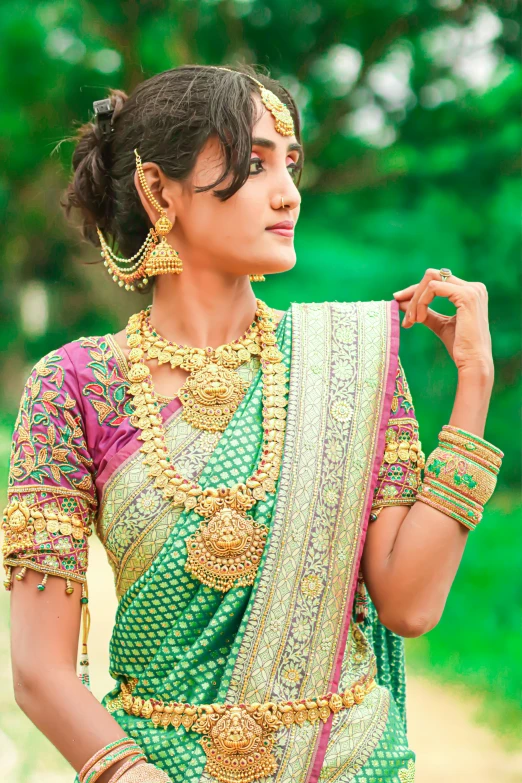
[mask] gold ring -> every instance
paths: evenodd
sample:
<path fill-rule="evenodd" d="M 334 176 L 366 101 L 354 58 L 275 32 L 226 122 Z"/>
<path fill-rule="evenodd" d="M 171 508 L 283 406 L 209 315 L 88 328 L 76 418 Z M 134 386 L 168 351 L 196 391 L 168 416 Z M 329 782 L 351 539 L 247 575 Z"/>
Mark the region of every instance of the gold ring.
<path fill-rule="evenodd" d="M 282 196 L 281 198 L 282 206 L 283 209 L 285 206 L 284 201 Z"/>
<path fill-rule="evenodd" d="M 441 268 L 439 271 L 440 277 L 441 275 L 441 280 L 445 282 L 452 274 L 451 270 L 448 268 Z"/>

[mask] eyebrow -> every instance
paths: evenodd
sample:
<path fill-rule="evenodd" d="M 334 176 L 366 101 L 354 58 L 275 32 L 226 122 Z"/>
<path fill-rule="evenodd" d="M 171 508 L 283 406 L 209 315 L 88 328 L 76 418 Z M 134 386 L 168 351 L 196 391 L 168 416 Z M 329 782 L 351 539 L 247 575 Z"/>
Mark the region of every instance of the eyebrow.
<path fill-rule="evenodd" d="M 267 148 L 271 150 L 276 150 L 276 144 L 273 140 L 261 137 L 253 137 L 252 142 L 252 146 L 259 146 Z M 303 148 L 301 144 L 296 142 L 288 144 L 287 151 L 291 151 L 295 150 L 303 154 Z"/>

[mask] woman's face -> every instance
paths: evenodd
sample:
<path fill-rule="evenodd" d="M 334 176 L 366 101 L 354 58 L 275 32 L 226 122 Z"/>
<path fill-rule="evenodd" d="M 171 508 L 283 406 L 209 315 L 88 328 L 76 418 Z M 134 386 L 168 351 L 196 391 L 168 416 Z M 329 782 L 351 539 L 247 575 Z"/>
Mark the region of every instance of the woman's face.
<path fill-rule="evenodd" d="M 250 173 L 246 182 L 231 198 L 222 202 L 209 191 L 196 193 L 193 188 L 214 182 L 222 170 L 222 156 L 217 139 L 209 139 L 199 155 L 189 181 L 182 184 L 164 179 L 162 192 L 163 202 L 174 227 L 166 238 L 183 259 L 184 269 L 210 269 L 236 276 L 259 273 L 273 273 L 285 271 L 293 267 L 296 259 L 293 232 L 288 237 L 268 228 L 282 221 L 291 221 L 295 227 L 299 216 L 301 197 L 295 183 L 298 177 L 301 149 L 294 135 L 284 136 L 276 132 L 272 114 L 264 107 L 259 96 L 254 96 L 260 117 L 254 126 Z M 216 187 L 220 189 L 230 183 L 228 179 Z M 158 217 L 148 210 L 154 221 Z"/>

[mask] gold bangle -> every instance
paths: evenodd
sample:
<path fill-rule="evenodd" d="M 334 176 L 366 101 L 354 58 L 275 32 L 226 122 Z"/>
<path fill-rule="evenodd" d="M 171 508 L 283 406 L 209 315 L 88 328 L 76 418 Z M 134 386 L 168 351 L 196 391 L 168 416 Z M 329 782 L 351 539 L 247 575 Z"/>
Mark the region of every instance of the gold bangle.
<path fill-rule="evenodd" d="M 145 753 L 140 753 L 135 756 L 128 759 L 125 762 L 114 774 L 109 780 L 108 783 L 115 783 L 120 780 L 121 783 L 125 783 L 125 781 L 120 779 L 135 765 L 136 765 L 138 761 L 146 759 Z"/>
<path fill-rule="evenodd" d="M 462 449 L 466 457 L 472 460 L 480 460 L 488 466 L 492 470 L 497 473 L 501 466 L 502 460 L 499 456 L 493 453 L 488 449 L 468 439 L 461 434 L 450 430 L 443 429 L 439 434 L 439 445 L 446 447 L 456 447 Z"/>
<path fill-rule="evenodd" d="M 465 509 L 475 511 L 478 515 L 482 515 L 483 511 L 483 507 L 481 504 L 470 498 L 465 496 L 462 492 L 454 490 L 450 486 L 428 476 L 424 480 L 423 484 L 439 495 L 441 495 L 448 500 L 449 503 L 453 502 Z"/>
<path fill-rule="evenodd" d="M 91 771 L 96 762 L 112 751 L 114 749 L 128 745 L 135 745 L 137 750 L 139 747 L 131 737 L 125 736 L 106 745 L 93 754 L 85 763 L 80 771 L 79 770 L 78 777 L 80 783 L 84 783 L 86 775 Z"/>
<path fill-rule="evenodd" d="M 109 753 L 101 759 L 90 769 L 85 778 L 85 783 L 95 783 L 104 773 L 106 771 L 117 762 L 122 760 L 131 755 L 134 756 L 138 753 L 143 755 L 141 750 L 138 746 L 134 747 L 130 746 L 124 746 L 121 748 L 117 748 Z"/>
<path fill-rule="evenodd" d="M 449 449 L 438 446 L 430 455 L 426 463 L 425 477 L 432 478 L 447 486 L 465 498 L 475 501 L 484 506 L 493 493 L 496 485 L 496 475 L 472 460 L 455 453 Z"/>
<path fill-rule="evenodd" d="M 468 450 L 472 453 L 476 450 L 480 449 L 487 453 L 485 458 L 500 468 L 504 456 L 503 452 L 492 444 L 484 439 L 472 433 L 452 425 L 443 425 L 441 433 L 448 433 L 462 438 L 465 442 L 469 444 Z"/>
<path fill-rule="evenodd" d="M 122 778 L 121 777 L 120 783 L 174 783 L 168 775 L 168 774 L 151 763 L 142 764 L 135 766 L 128 770 Z"/>
<path fill-rule="evenodd" d="M 481 520 L 482 514 L 461 503 L 456 502 L 435 490 L 427 484 L 423 483 L 416 497 L 420 501 L 430 506 L 455 519 L 465 526 L 470 529 L 475 529 Z"/>

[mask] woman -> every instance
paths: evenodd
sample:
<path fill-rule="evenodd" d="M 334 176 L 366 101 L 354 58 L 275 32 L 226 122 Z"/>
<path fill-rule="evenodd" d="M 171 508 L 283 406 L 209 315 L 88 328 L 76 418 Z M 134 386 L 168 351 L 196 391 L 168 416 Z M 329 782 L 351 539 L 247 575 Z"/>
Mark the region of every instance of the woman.
<path fill-rule="evenodd" d="M 12 655 L 17 703 L 74 766 L 78 783 L 156 781 L 300 781 L 413 781 L 415 755 L 406 738 L 403 636 L 420 636 L 438 623 L 470 531 L 479 523 L 483 505 L 493 491 L 502 453 L 482 438 L 493 378 L 485 287 L 454 277 L 448 269 L 428 270 L 421 282 L 395 294 L 392 302 L 293 304 L 287 312 L 275 311 L 255 298 L 249 281 L 294 266 L 293 230 L 300 210 L 299 176 L 303 165 L 299 115 L 293 99 L 279 83 L 246 67 L 182 66 L 140 83 L 129 98 L 119 91 L 95 103 L 96 121 L 81 128 L 73 159 L 74 175 L 63 206 L 82 210 L 85 237 L 100 245 L 106 268 L 118 285 L 147 292 L 154 282 L 152 306 L 132 315 L 120 333 L 76 339 L 39 360 L 26 382 L 12 443 L 8 507 L 4 515 L 6 587 L 12 590 Z M 459 381 L 452 415 L 422 476 L 424 462 L 412 401 L 398 355 L 400 309 L 405 329 L 423 322 L 442 339 L 458 367 Z M 99 704 L 88 689 L 86 572 L 89 534 L 98 534 L 114 571 L 118 608 L 110 649 L 110 671 L 117 683 Z M 443 318 L 428 307 L 434 296 L 450 298 L 457 315 Z M 74 672 L 82 607 L 82 683 Z M 30 653 L 39 649 L 38 674 Z M 109 234 L 124 258 L 112 252 Z"/>

